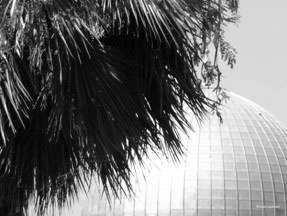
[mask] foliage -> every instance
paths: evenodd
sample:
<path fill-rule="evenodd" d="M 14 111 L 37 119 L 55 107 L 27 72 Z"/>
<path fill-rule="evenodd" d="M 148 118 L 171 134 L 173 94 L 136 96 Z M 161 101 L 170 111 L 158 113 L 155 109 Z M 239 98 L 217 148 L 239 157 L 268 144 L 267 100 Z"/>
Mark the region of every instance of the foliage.
<path fill-rule="evenodd" d="M 0 205 L 12 214 L 26 210 L 29 199 L 35 196 L 39 214 L 43 214 L 49 204 L 61 207 L 74 198 L 79 189 L 87 189 L 93 176 L 97 176 L 107 192 L 116 193 L 120 190 L 132 190 L 129 180 L 133 163 L 137 161 L 141 162 L 148 149 L 159 150 L 176 158 L 183 152 L 177 131 L 191 126 L 182 107 L 186 104 L 200 121 L 203 117 L 207 107 L 215 107 L 216 103 L 205 96 L 202 90 L 204 85 L 215 86 L 215 90 L 220 90 L 220 73 L 217 57 L 221 52 L 222 58 L 232 67 L 235 62 L 235 51 L 223 38 L 225 24 L 236 21 L 237 0 L 70 0 L 1 0 L 0 5 L 1 22 L 0 27 L 0 131 L 1 135 L 0 154 Z M 210 60 L 211 49 L 214 60 Z"/>

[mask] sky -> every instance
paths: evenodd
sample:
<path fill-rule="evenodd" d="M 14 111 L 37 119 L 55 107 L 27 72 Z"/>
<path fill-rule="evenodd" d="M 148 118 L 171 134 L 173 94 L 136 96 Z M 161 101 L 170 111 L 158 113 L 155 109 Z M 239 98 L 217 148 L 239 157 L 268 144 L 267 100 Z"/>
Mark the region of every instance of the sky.
<path fill-rule="evenodd" d="M 239 11 L 240 19 L 238 24 L 227 28 L 225 36 L 226 40 L 232 44 L 237 49 L 237 63 L 233 70 L 223 66 L 222 70 L 224 78 L 222 82 L 223 87 L 249 99 L 259 104 L 275 116 L 285 126 L 287 126 L 287 11 L 287 0 L 276 0 L 272 1 L 268 0 L 240 0 L 240 7 Z"/>

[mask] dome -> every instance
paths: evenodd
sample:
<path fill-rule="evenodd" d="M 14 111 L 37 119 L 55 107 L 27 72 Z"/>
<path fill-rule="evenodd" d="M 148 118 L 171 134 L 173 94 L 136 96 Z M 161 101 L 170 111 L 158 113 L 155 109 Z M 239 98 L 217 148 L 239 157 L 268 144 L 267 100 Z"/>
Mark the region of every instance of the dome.
<path fill-rule="evenodd" d="M 240 215 L 261 216 L 275 216 L 286 215 L 287 188 L 286 184 L 287 180 L 287 132 L 273 116 L 256 104 L 242 97 L 229 92 L 230 99 L 222 107 L 223 124 L 221 124 L 218 117 L 214 115 L 207 120 L 188 137 L 183 138 L 186 148 L 186 152 L 180 163 L 176 163 L 161 159 L 151 161 L 145 172 L 145 179 L 138 177 L 135 181 L 135 196 L 128 198 L 124 197 L 119 200 L 112 200 L 110 204 L 106 201 L 105 197 L 101 197 L 96 189 L 91 190 L 87 198 L 82 199 L 71 209 L 67 215 L 96 216 L 224 216 Z"/>

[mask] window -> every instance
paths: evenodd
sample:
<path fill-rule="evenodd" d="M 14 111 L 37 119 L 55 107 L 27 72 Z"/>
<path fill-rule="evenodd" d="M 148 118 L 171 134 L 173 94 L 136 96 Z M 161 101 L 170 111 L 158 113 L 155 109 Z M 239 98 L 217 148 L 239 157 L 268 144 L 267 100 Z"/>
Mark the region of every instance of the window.
<path fill-rule="evenodd" d="M 273 192 L 268 192 L 264 191 L 264 200 L 267 201 L 273 201 L 274 200 L 274 196 Z"/>
<path fill-rule="evenodd" d="M 225 215 L 225 210 L 221 209 L 213 209 L 212 211 L 212 215 L 218 216 Z M 188 215 L 190 214 L 185 214 Z"/>
<path fill-rule="evenodd" d="M 139 209 L 135 210 L 135 215 L 141 216 L 145 216 L 146 214 L 145 210 L 137 210 Z M 120 212 L 115 211 L 114 216 L 119 216 L 123 214 Z"/>
<path fill-rule="evenodd" d="M 235 180 L 236 178 L 236 172 L 234 171 L 226 171 L 224 172 L 225 178 L 226 179 L 227 179 L 230 180 L 228 179 Z"/>
<path fill-rule="evenodd" d="M 235 159 L 236 163 L 241 162 L 246 162 L 246 160 L 245 156 L 239 155 L 235 155 Z"/>
<path fill-rule="evenodd" d="M 284 187 L 283 183 L 274 183 L 275 192 L 284 192 Z"/>
<path fill-rule="evenodd" d="M 255 151 L 254 153 L 254 148 L 251 146 L 245 146 L 244 148 L 246 153 L 250 154 L 253 153 L 254 155 Z"/>
<path fill-rule="evenodd" d="M 278 157 L 279 164 L 282 165 L 286 165 L 286 160 L 284 155 L 281 156 L 280 154 Z"/>
<path fill-rule="evenodd" d="M 197 209 L 187 208 L 189 209 L 185 209 L 185 214 L 188 215 L 193 216 L 197 216 Z M 159 211 L 159 215 L 167 216 L 171 215 L 170 214 L 169 210 L 166 211 L 166 210 L 163 212 Z M 136 216 L 138 215 L 136 214 L 135 214 Z"/>
<path fill-rule="evenodd" d="M 281 173 L 281 171 L 279 165 L 271 165 L 271 172 L 274 173 Z"/>
<path fill-rule="evenodd" d="M 223 171 L 212 171 L 212 177 L 213 179 L 217 179 L 218 178 L 223 179 L 224 177 Z"/>
<path fill-rule="evenodd" d="M 234 210 L 238 208 L 238 205 L 237 200 L 230 199 L 226 199 L 226 209 L 230 209 Z"/>
<path fill-rule="evenodd" d="M 282 182 L 281 174 L 276 173 L 274 174 L 273 172 L 272 177 L 274 182 Z"/>
<path fill-rule="evenodd" d="M 255 148 L 256 154 L 260 155 L 264 155 L 265 154 L 264 149 L 260 146 L 261 147 L 257 146 Z"/>
<path fill-rule="evenodd" d="M 225 180 L 225 188 L 228 189 L 236 189 L 237 187 L 236 181 L 234 180 Z"/>
<path fill-rule="evenodd" d="M 251 200 L 258 200 L 256 201 L 261 200 L 262 200 L 263 196 L 262 198 L 262 192 L 260 191 L 251 191 Z"/>
<path fill-rule="evenodd" d="M 246 154 L 246 158 L 249 163 L 254 162 L 254 163 L 257 162 L 256 156 L 251 154 L 250 155 L 250 151 L 249 154 Z"/>
<path fill-rule="evenodd" d="M 282 152 L 281 148 L 279 148 L 275 147 L 274 150 L 274 151 L 279 159 L 279 157 L 284 157 L 283 153 Z"/>
<path fill-rule="evenodd" d="M 210 166 L 210 160 L 211 162 L 209 155 L 205 154 L 201 154 L 201 156 L 199 158 L 199 162 L 198 162 L 201 167 L 205 167 L 209 168 Z"/>
<path fill-rule="evenodd" d="M 249 190 L 238 190 L 238 196 L 240 200 L 249 200 L 250 192 Z"/>
<path fill-rule="evenodd" d="M 198 215 L 207 216 L 211 215 L 211 211 L 210 207 L 207 209 L 198 209 Z"/>
<path fill-rule="evenodd" d="M 261 173 L 262 179 L 262 180 L 271 182 L 272 180 L 271 174 L 269 173 Z"/>
<path fill-rule="evenodd" d="M 285 207 L 284 203 L 277 203 L 278 208 L 275 209 L 275 214 L 276 216 L 278 215 L 281 216 L 279 215 L 284 215 L 285 210 L 284 209 L 284 205 Z"/>
<path fill-rule="evenodd" d="M 250 181 L 250 185 L 251 189 L 255 190 L 258 189 L 256 190 L 261 190 L 261 181 L 256 180 L 254 181 Z"/>
<path fill-rule="evenodd" d="M 252 200 L 251 205 L 251 209 L 253 210 L 257 210 L 262 209 L 259 207 L 263 205 L 263 202 L 261 201 L 256 200 Z"/>
<path fill-rule="evenodd" d="M 224 152 L 228 154 L 232 155 L 233 151 L 233 150 L 232 146 L 224 146 L 223 144 L 223 152 Z"/>
<path fill-rule="evenodd" d="M 249 182 L 246 180 L 238 180 L 238 188 L 241 189 L 249 189 Z"/>
<path fill-rule="evenodd" d="M 266 147 L 265 150 L 268 155 L 270 153 L 273 154 L 273 150 L 272 147 Z"/>
<path fill-rule="evenodd" d="M 210 179 L 210 170 L 202 169 L 204 167 L 200 167 L 198 171 L 198 177 L 200 180 L 203 179 Z"/>
<path fill-rule="evenodd" d="M 256 163 L 248 163 L 248 169 L 251 171 L 259 171 L 258 164 Z"/>
<path fill-rule="evenodd" d="M 272 182 L 267 182 L 263 181 L 263 190 L 266 191 L 273 191 L 273 186 Z"/>
<path fill-rule="evenodd" d="M 256 209 L 252 208 L 252 214 L 250 215 L 255 216 L 261 216 L 265 214 L 263 214 L 264 210 L 265 209 L 259 208 L 254 208 Z M 264 204 L 261 203 L 257 203 L 252 205 L 256 205 L 261 204 L 261 206 Z"/>
<path fill-rule="evenodd" d="M 260 164 L 260 168 L 261 172 L 270 172 L 269 165 L 267 164 Z"/>
<path fill-rule="evenodd" d="M 211 195 L 211 190 L 205 189 L 198 189 L 198 199 L 210 199 Z"/>
<path fill-rule="evenodd" d="M 221 153 L 213 153 L 211 156 L 211 160 L 213 161 L 217 161 L 218 163 L 221 162 L 222 164 L 223 160 L 223 157 Z"/>
<path fill-rule="evenodd" d="M 210 209 L 211 207 L 211 200 L 209 199 L 199 199 L 198 202 L 198 209 Z"/>
<path fill-rule="evenodd" d="M 237 199 L 237 190 L 231 189 L 226 189 L 225 192 L 225 198 L 228 199 Z"/>
<path fill-rule="evenodd" d="M 223 189 L 224 187 L 224 180 L 222 179 L 212 179 L 212 188 L 219 189 Z"/>
<path fill-rule="evenodd" d="M 234 146 L 234 151 L 236 154 L 243 153 L 244 153 L 244 148 L 241 146 Z"/>
<path fill-rule="evenodd" d="M 251 139 L 242 139 L 242 142 L 244 146 L 251 146 L 252 144 L 252 143 Z M 243 137 L 247 137 L 249 136 L 245 136 Z"/>
<path fill-rule="evenodd" d="M 285 157 L 279 157 L 278 159 L 279 161 L 280 166 L 281 164 L 281 169 L 283 169 L 283 166 L 285 171 L 287 169 L 286 166 L 287 168 L 286 163 L 287 165 Z"/>
<path fill-rule="evenodd" d="M 220 189 L 213 189 L 212 192 L 212 199 L 224 199 L 224 191 Z"/>
<path fill-rule="evenodd" d="M 268 159 L 270 164 L 277 164 L 277 158 L 274 156 L 272 156 L 268 155 Z"/>
<path fill-rule="evenodd" d="M 213 199 L 212 202 L 212 208 L 215 209 L 224 209 L 224 199 Z"/>
<path fill-rule="evenodd" d="M 239 209 L 239 216 L 245 216 L 250 215 L 250 211 L 248 210 L 243 209 Z"/>
<path fill-rule="evenodd" d="M 234 160 L 234 158 L 232 154 L 224 154 L 223 156 L 225 164 L 227 162 L 233 162 Z"/>
<path fill-rule="evenodd" d="M 227 170 L 235 170 L 235 163 L 231 162 L 225 162 L 224 165 L 224 169 Z"/>
<path fill-rule="evenodd" d="M 170 211 L 171 215 L 175 215 L 174 216 L 178 215 L 182 215 L 183 213 L 183 209 L 179 208 L 180 209 L 176 209 L 172 208 Z M 157 213 L 155 214 L 146 214 L 149 215 L 157 215 Z"/>
<path fill-rule="evenodd" d="M 229 209 L 227 209 L 225 210 L 226 214 L 224 215 L 233 216 L 237 216 L 237 211 L 235 210 Z"/>
<path fill-rule="evenodd" d="M 239 200 L 239 209 L 250 209 L 250 201 L 244 200 Z"/>
<path fill-rule="evenodd" d="M 285 200 L 285 194 L 280 192 L 276 192 L 278 193 L 275 193 L 275 198 L 276 202 L 284 202 Z"/>
<path fill-rule="evenodd" d="M 258 158 L 258 163 L 261 164 L 268 164 L 266 157 L 261 155 L 260 157 L 260 155 L 256 158 Z"/>
<path fill-rule="evenodd" d="M 275 209 L 273 208 L 265 208 L 264 211 L 265 215 L 268 216 L 277 216 L 279 215 L 275 215 Z M 269 203 L 271 204 L 264 204 L 267 206 L 271 206 L 271 207 L 275 205 L 274 203 Z"/>
<path fill-rule="evenodd" d="M 204 189 L 209 188 L 210 188 L 211 181 L 209 180 L 211 179 L 200 179 L 198 182 L 198 188 Z"/>
<path fill-rule="evenodd" d="M 236 164 L 236 166 L 237 170 L 238 170 L 242 171 L 243 169 L 243 171 L 246 170 L 247 170 L 247 164 L 245 163 L 240 162 Z"/>
<path fill-rule="evenodd" d="M 260 173 L 258 172 L 249 172 L 249 176 L 251 181 L 256 180 L 260 180 L 261 178 L 260 177 Z"/>
<path fill-rule="evenodd" d="M 238 171 L 237 173 L 237 177 L 239 180 L 244 179 L 248 179 L 248 172 L 246 171 Z"/>
<path fill-rule="evenodd" d="M 234 139 L 234 137 L 232 141 L 234 147 L 235 146 L 242 146 L 242 144 L 243 144 L 241 139 Z M 239 136 L 238 138 L 240 138 Z"/>
<path fill-rule="evenodd" d="M 196 209 L 197 207 L 197 198 L 192 198 L 194 199 L 185 200 L 185 203 L 188 203 L 188 205 L 186 205 L 186 208 L 191 209 Z M 169 203 L 161 208 L 162 209 L 169 209 L 170 205 L 170 201 Z"/>
<path fill-rule="evenodd" d="M 212 170 L 221 171 L 223 170 L 223 163 L 221 162 L 216 161 L 212 162 L 211 166 L 212 164 Z"/>

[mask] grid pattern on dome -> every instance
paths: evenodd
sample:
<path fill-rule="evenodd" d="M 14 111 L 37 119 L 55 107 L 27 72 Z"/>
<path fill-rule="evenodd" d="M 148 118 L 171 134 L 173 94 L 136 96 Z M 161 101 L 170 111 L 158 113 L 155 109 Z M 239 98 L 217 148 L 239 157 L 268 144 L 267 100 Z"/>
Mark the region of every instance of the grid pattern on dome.
<path fill-rule="evenodd" d="M 235 215 L 244 216 L 248 215 L 257 216 L 279 216 L 287 215 L 286 207 L 287 193 L 287 186 L 283 183 L 287 181 L 287 133 L 273 117 L 257 105 L 235 95 L 231 95 L 232 97 L 222 112 L 224 123 L 220 124 L 217 117 L 213 117 L 187 142 L 188 152 L 181 164 L 173 165 L 160 161 L 158 167 L 148 171 L 145 182 L 140 179 L 136 191 L 136 197 L 131 199 L 124 198 L 120 200 L 113 200 L 110 205 L 104 199 L 100 200 L 96 192 L 91 194 L 88 200 L 81 204 L 82 208 L 80 215 L 85 216 L 190 216 L 219 216 L 223 215 L 230 216 Z"/>

